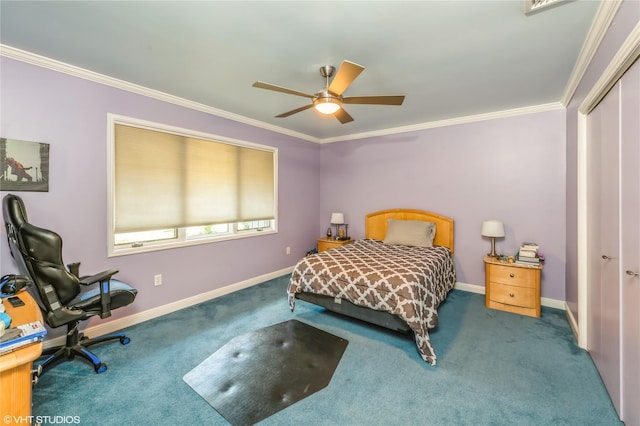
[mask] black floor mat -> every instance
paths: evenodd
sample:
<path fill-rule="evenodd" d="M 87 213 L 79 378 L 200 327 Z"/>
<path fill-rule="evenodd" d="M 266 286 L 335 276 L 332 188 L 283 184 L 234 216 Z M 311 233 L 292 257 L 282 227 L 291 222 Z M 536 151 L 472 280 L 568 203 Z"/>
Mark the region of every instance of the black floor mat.
<path fill-rule="evenodd" d="M 298 321 L 291 320 L 236 337 L 229 342 L 184 376 L 184 381 L 188 384 L 227 420 L 234 425 L 254 424 L 327 386 L 348 344 L 346 340 Z"/>

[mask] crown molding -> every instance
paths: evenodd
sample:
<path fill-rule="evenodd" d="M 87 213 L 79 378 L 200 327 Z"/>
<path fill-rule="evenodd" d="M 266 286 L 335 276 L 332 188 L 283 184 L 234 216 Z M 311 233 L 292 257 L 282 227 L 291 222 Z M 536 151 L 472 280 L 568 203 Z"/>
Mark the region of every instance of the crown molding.
<path fill-rule="evenodd" d="M 516 116 L 560 109 L 564 109 L 564 104 L 557 102 L 493 112 L 404 126 L 329 138 L 319 138 L 284 128 L 195 102 L 152 89 L 78 67 L 9 46 L 0 44 L 0 55 L 9 58 L 79 78 L 116 88 L 147 97 L 227 119 L 244 124 L 311 142 L 322 144 L 339 142 L 418 131 L 423 130 Z"/>
<path fill-rule="evenodd" d="M 544 104 L 534 106 L 518 108 L 455 118 L 412 125 L 386 129 L 375 131 L 349 135 L 335 138 L 326 138 L 321 140 L 321 143 L 330 143 L 367 138 L 397 134 L 450 126 L 511 117 L 562 109 L 566 108 L 559 102 Z"/>
<path fill-rule="evenodd" d="M 640 23 L 639 21 L 614 56 L 612 60 L 587 95 L 581 104 L 578 109 L 581 114 L 588 114 L 593 110 L 623 75 L 635 62 L 640 56 Z"/>
<path fill-rule="evenodd" d="M 318 138 L 253 119 L 182 98 L 132 83 L 78 67 L 59 61 L 2 44 L 0 44 L 0 55 L 9 58 L 72 76 L 101 84 L 187 108 L 256 127 L 316 143 L 320 142 Z"/>
<path fill-rule="evenodd" d="M 601 3 L 583 45 L 561 98 L 561 102 L 565 107 L 568 106 L 576 91 L 578 86 L 594 56 L 614 18 L 623 0 L 602 1 Z"/>

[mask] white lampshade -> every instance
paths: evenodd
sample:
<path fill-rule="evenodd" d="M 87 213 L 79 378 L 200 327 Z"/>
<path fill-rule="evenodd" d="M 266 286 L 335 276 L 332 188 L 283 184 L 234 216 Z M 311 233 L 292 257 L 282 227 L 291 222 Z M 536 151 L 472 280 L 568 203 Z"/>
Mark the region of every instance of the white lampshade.
<path fill-rule="evenodd" d="M 481 234 L 482 236 L 493 237 L 504 237 L 505 235 L 504 227 L 502 222 L 497 220 L 488 220 L 483 222 Z"/>
<path fill-rule="evenodd" d="M 332 213 L 330 223 L 333 224 L 344 224 L 344 214 L 342 213 Z"/>

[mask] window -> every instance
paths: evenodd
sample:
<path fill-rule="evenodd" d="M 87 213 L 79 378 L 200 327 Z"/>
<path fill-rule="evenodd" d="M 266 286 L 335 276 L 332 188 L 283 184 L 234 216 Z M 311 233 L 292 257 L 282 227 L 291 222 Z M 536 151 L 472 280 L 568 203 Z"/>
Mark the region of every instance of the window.
<path fill-rule="evenodd" d="M 172 247 L 260 235 L 276 232 L 277 149 L 270 147 L 118 116 L 109 114 L 109 225 L 109 255 L 126 254 Z"/>

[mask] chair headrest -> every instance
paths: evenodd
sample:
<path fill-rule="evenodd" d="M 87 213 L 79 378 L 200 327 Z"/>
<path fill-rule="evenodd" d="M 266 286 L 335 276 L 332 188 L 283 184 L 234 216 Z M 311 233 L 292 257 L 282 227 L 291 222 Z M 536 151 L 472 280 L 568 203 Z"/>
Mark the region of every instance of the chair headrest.
<path fill-rule="evenodd" d="M 24 224 L 28 222 L 28 219 L 25 207 L 23 201 L 19 196 L 12 194 L 7 194 L 3 200 L 3 215 L 5 223 L 11 223 L 14 227 L 19 228 Z"/>

